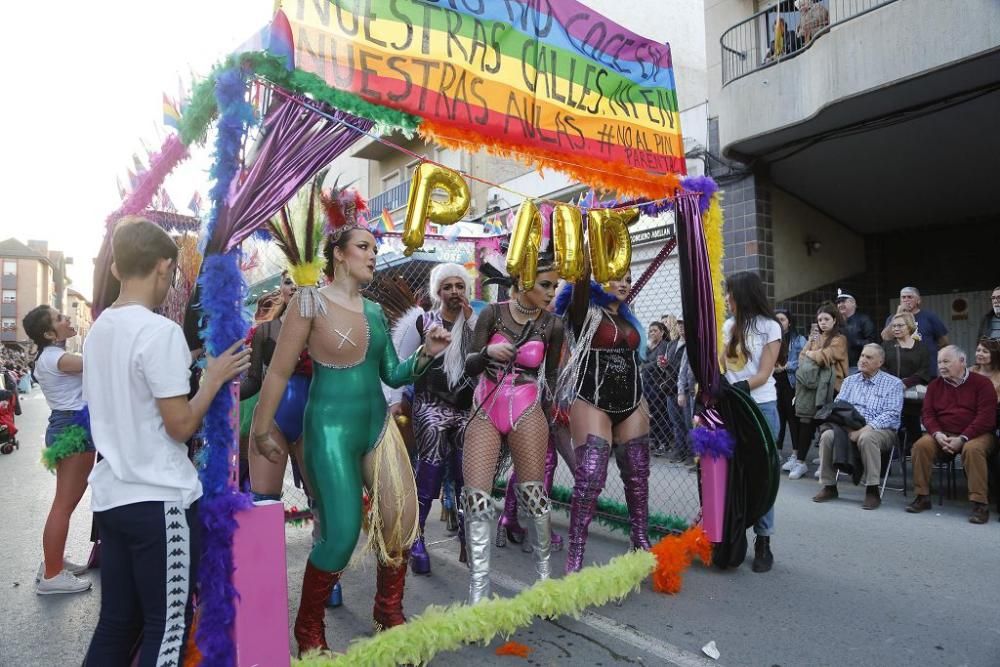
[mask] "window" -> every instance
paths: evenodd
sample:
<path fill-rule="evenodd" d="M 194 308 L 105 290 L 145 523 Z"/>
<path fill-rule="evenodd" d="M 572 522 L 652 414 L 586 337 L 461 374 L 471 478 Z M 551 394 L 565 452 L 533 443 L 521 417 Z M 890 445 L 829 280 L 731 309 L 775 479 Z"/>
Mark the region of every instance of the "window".
<path fill-rule="evenodd" d="M 16 303 L 16 290 L 2 290 L 2 303 L 5 304 Z"/>
<path fill-rule="evenodd" d="M 17 264 L 16 260 L 3 260 L 3 275 L 5 276 L 9 275 L 16 276 L 17 274 Z"/>
<path fill-rule="evenodd" d="M 0 330 L 5 333 L 10 332 L 16 332 L 16 318 L 3 318 L 0 321 Z"/>
<path fill-rule="evenodd" d="M 382 182 L 382 192 L 385 192 L 394 187 L 400 183 L 400 175 L 398 169 L 383 176 L 381 180 Z"/>

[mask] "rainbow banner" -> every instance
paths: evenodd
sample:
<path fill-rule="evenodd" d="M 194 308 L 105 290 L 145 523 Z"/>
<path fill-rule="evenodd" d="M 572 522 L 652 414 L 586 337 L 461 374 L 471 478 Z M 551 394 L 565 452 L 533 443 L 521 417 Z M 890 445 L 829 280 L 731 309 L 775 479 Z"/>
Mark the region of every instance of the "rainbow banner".
<path fill-rule="evenodd" d="M 654 175 L 685 173 L 684 150 L 669 46 L 643 38 L 573 0 L 282 0 L 272 31 L 273 43 L 290 44 L 296 68 L 320 75 L 332 87 L 352 92 L 371 102 L 410 113 L 424 120 L 420 129 L 445 144 L 501 146 L 548 161 L 558 168 L 560 162 L 606 169 L 620 165 Z"/>

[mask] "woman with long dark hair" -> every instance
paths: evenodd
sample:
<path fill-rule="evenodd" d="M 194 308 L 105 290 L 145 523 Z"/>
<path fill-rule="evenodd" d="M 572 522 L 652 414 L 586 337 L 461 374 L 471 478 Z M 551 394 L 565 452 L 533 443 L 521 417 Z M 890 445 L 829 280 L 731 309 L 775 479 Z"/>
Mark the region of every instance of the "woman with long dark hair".
<path fill-rule="evenodd" d="M 51 411 L 45 435 L 45 445 L 54 456 L 47 458 L 55 464 L 56 490 L 43 531 L 43 560 L 36 577 L 36 593 L 53 594 L 82 592 L 91 588 L 91 582 L 77 577 L 87 569 L 87 565 L 77 565 L 65 559 L 64 554 L 71 516 L 87 488 L 87 478 L 94 464 L 95 447 L 85 427 L 80 425 L 81 412 L 84 408 L 82 382 L 83 360 L 81 355 L 65 352 L 64 342 L 78 334 L 69 319 L 48 305 L 41 305 L 29 312 L 22 320 L 25 332 L 37 346 L 34 373 Z"/>
<path fill-rule="evenodd" d="M 806 339 L 798 332 L 791 314 L 787 309 L 776 309 L 775 314 L 782 329 L 782 340 L 779 355 L 775 365 L 774 375 L 778 397 L 779 429 L 776 445 L 778 452 L 782 452 L 787 425 L 790 433 L 795 434 L 793 401 L 795 388 L 795 374 L 798 367 L 799 355 L 806 345 Z M 789 471 L 796 460 L 793 441 L 793 451 L 782 468 Z"/>
<path fill-rule="evenodd" d="M 725 283 L 727 305 L 731 315 L 723 325 L 723 353 L 726 379 L 736 387 L 745 390 L 758 406 L 775 438 L 779 433 L 779 421 L 776 386 L 773 371 L 780 352 L 782 331 L 770 304 L 762 281 L 756 273 L 742 272 L 727 277 Z M 752 568 L 754 572 L 768 572 L 774 563 L 769 541 L 774 532 L 774 506 L 754 524 L 755 540 L 755 554 Z"/>
<path fill-rule="evenodd" d="M 490 304 L 478 317 L 470 348 L 478 351 L 467 355 L 465 370 L 470 377 L 481 376 L 474 395 L 472 416 L 466 429 L 464 443 L 462 505 L 464 512 L 465 538 L 470 571 L 469 603 L 474 604 L 490 596 L 491 531 L 495 520 L 491 492 L 504 438 L 508 444 L 518 482 L 515 486 L 520 516 L 526 521 L 538 579 L 549 578 L 551 544 L 550 505 L 544 482 L 549 442 L 549 425 L 545 410 L 552 398 L 545 395 L 545 386 L 554 387 L 563 343 L 562 321 L 546 309 L 555 296 L 558 279 L 552 256 L 539 256 L 533 284 L 527 289 L 523 276 L 512 284 L 512 298 L 508 301 Z"/>
<path fill-rule="evenodd" d="M 834 304 L 826 303 L 819 308 L 806 346 L 800 354 L 800 363 L 807 358 L 821 368 L 831 369 L 833 373 L 833 393 L 837 392 L 848 372 L 848 342 L 844 330 L 845 322 L 842 315 Z M 800 417 L 793 435 L 796 452 L 796 461 L 789 469 L 789 479 L 799 479 L 808 472 L 807 457 L 819 423 L 810 417 Z"/>

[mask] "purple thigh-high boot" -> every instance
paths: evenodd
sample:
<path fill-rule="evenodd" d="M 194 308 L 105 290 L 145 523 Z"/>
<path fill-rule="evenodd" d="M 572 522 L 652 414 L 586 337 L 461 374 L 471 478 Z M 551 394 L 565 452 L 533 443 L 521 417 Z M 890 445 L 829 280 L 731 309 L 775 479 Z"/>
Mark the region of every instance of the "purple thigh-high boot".
<path fill-rule="evenodd" d="M 634 549 L 650 550 L 651 546 L 648 535 L 648 483 L 650 467 L 649 435 L 630 440 L 615 447 L 615 455 L 623 484 L 631 529 L 631 541 Z"/>
<path fill-rule="evenodd" d="M 504 508 L 498 521 L 495 542 L 497 547 L 504 548 L 508 540 L 515 544 L 523 544 L 525 536 L 525 530 L 520 526 L 517 516 L 517 499 L 514 486 L 519 482 L 512 468 L 505 492 Z"/>
<path fill-rule="evenodd" d="M 444 465 L 421 460 L 418 466 L 416 480 L 418 503 L 419 537 L 412 547 L 410 554 L 410 562 L 413 573 L 420 575 L 429 574 L 431 570 L 430 563 L 423 536 L 425 524 L 432 502 L 439 497 L 444 473 Z"/>
<path fill-rule="evenodd" d="M 584 549 L 587 538 L 589 525 L 595 513 L 598 497 L 605 484 L 611 450 L 609 441 L 590 433 L 585 443 L 575 450 L 576 464 L 574 489 L 571 501 L 571 510 L 565 571 L 568 574 L 578 571 L 582 568 Z"/>
<path fill-rule="evenodd" d="M 555 471 L 558 465 L 558 457 L 554 435 L 550 433 L 549 441 L 549 445 L 546 457 L 544 479 L 544 488 L 547 496 L 551 499 L 551 495 Z M 563 538 L 553 530 L 551 532 L 551 547 L 552 551 L 560 551 L 563 547 Z"/>

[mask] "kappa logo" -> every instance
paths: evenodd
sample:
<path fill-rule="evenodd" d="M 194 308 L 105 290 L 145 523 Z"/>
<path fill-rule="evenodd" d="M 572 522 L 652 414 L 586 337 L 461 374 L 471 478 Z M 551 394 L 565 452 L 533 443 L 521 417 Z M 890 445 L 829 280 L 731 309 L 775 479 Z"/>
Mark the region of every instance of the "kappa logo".
<path fill-rule="evenodd" d="M 167 527 L 168 529 L 179 530 L 183 528 L 183 525 L 176 521 L 170 523 Z"/>
<path fill-rule="evenodd" d="M 169 556 L 174 557 L 178 557 L 185 556 L 186 552 L 182 549 L 178 548 L 179 549 L 175 549 L 169 553 Z"/>
<path fill-rule="evenodd" d="M 187 542 L 187 538 L 182 535 L 175 535 L 169 539 L 167 543 L 180 543 Z"/>
<path fill-rule="evenodd" d="M 173 583 L 186 582 L 187 580 L 186 576 L 180 575 L 182 574 L 178 574 L 171 577 L 168 581 L 168 583 Z"/>
<path fill-rule="evenodd" d="M 172 507 L 167 510 L 167 515 L 172 516 L 176 516 L 180 515 L 181 511 L 178 507 Z"/>
<path fill-rule="evenodd" d="M 165 650 L 161 651 L 161 654 L 165 656 L 173 654 L 178 652 L 179 648 L 175 646 L 173 646 Z M 178 640 L 173 640 L 176 641 Z"/>
<path fill-rule="evenodd" d="M 178 561 L 169 566 L 169 569 L 173 570 L 177 570 L 182 569 L 186 570 L 188 566 L 185 563 Z"/>
<path fill-rule="evenodd" d="M 184 625 L 174 624 L 166 631 L 169 633 L 175 633 L 182 632 L 184 629 Z"/>
<path fill-rule="evenodd" d="M 170 604 L 168 608 L 178 608 L 178 607 L 182 608 L 186 607 L 186 602 L 183 600 L 176 600 Z"/>
<path fill-rule="evenodd" d="M 186 588 L 176 587 L 175 588 L 170 591 L 169 591 L 168 595 L 185 595 L 186 593 Z"/>

